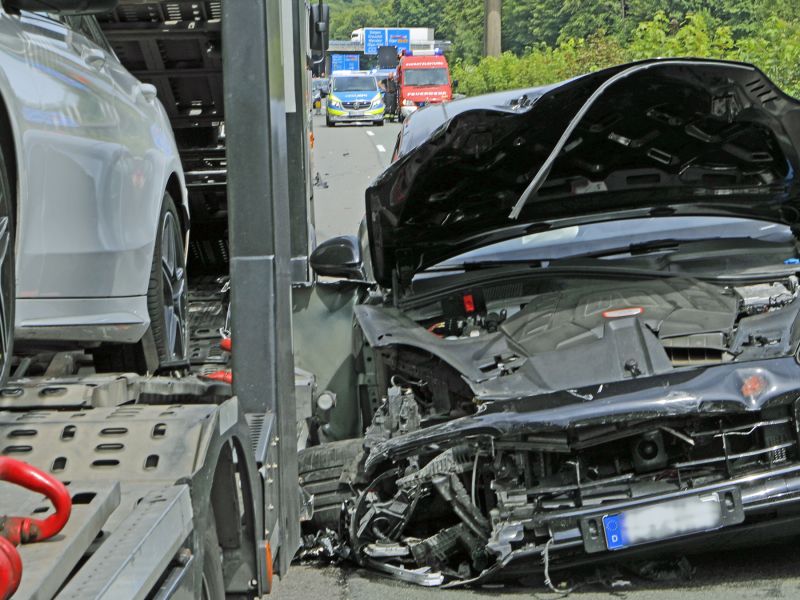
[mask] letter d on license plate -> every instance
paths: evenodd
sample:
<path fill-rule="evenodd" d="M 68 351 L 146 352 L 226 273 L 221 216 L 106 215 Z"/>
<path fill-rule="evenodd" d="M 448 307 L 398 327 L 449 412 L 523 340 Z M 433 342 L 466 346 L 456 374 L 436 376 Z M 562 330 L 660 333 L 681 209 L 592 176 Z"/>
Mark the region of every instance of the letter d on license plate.
<path fill-rule="evenodd" d="M 716 492 L 707 495 L 691 497 L 624 511 L 614 514 L 605 515 L 602 519 L 607 548 L 612 551 L 644 543 L 716 529 L 723 525 L 723 513 L 719 496 Z"/>

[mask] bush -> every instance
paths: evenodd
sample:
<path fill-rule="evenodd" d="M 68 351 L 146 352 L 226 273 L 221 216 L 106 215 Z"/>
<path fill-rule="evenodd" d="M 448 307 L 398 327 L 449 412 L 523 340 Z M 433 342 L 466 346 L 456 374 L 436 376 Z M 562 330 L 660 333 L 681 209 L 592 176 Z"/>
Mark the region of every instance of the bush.
<path fill-rule="evenodd" d="M 626 62 L 655 57 L 695 57 L 740 60 L 755 64 L 788 93 L 800 97 L 800 23 L 771 18 L 751 37 L 735 40 L 730 27 L 714 25 L 712 19 L 702 13 L 687 15 L 684 21 L 679 23 L 659 11 L 652 20 L 639 23 L 626 46 L 617 37 L 599 33 L 586 39 L 569 38 L 561 41 L 554 47 L 542 45 L 530 49 L 520 57 L 508 52 L 498 57 L 485 57 L 475 64 L 457 63 L 453 65 L 453 78 L 459 80 L 459 93 L 474 95 L 524 87 L 532 87 L 564 80 L 585 73 Z"/>

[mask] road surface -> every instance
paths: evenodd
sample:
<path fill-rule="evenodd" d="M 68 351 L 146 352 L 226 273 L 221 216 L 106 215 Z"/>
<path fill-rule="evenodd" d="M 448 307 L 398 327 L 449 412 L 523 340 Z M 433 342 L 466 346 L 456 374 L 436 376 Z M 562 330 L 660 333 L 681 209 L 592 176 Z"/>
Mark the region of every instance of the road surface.
<path fill-rule="evenodd" d="M 326 128 L 323 117 L 316 117 L 314 125 L 315 144 L 313 176 L 319 175 L 315 189 L 315 224 L 318 243 L 336 235 L 355 234 L 364 215 L 364 193 L 370 182 L 388 166 L 400 126 L 395 123 L 387 123 L 382 127 L 359 125 L 340 125 Z"/>
<path fill-rule="evenodd" d="M 800 599 L 800 539 L 795 543 L 736 551 L 727 551 L 688 559 L 695 571 L 691 579 L 654 583 L 622 572 L 622 578 L 631 582 L 631 586 L 610 590 L 597 582 L 584 585 L 570 595 L 580 600 L 624 598 L 628 600 L 750 600 L 764 598 Z M 364 191 L 372 179 L 388 165 L 400 126 L 387 123 L 384 127 L 346 126 L 327 128 L 319 117 L 315 123 L 315 169 L 319 174 L 322 187 L 316 187 L 316 224 L 318 242 L 336 235 L 355 233 L 364 212 Z M 528 581 L 529 587 L 509 587 L 472 590 L 444 590 L 420 588 L 394 581 L 373 573 L 349 567 L 293 565 L 286 577 L 276 585 L 277 596 L 283 600 L 509 600 L 557 598 L 562 596 L 550 592 L 539 578 Z M 578 580 L 596 579 L 594 572 L 588 572 Z"/>

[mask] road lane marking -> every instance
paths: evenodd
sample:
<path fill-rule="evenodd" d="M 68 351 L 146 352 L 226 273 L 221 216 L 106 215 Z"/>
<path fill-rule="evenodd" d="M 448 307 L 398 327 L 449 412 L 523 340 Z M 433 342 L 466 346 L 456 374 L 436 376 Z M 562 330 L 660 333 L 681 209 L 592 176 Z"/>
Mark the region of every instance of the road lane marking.
<path fill-rule="evenodd" d="M 374 132 L 370 131 L 371 130 L 366 130 L 365 134 L 366 133 L 369 136 L 374 136 Z"/>
<path fill-rule="evenodd" d="M 385 153 L 386 152 L 386 148 L 383 145 L 377 144 L 376 147 L 377 148 L 379 152 Z"/>

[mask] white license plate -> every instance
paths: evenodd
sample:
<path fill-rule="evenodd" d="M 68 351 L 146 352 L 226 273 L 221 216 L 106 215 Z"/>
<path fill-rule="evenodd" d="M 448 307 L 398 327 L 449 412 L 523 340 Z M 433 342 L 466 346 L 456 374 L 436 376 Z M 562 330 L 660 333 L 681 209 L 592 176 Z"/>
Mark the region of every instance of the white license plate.
<path fill-rule="evenodd" d="M 607 549 L 617 550 L 644 543 L 676 537 L 687 534 L 713 530 L 722 526 L 723 522 L 722 507 L 717 492 L 700 496 L 690 497 L 603 516 L 603 524 Z"/>

